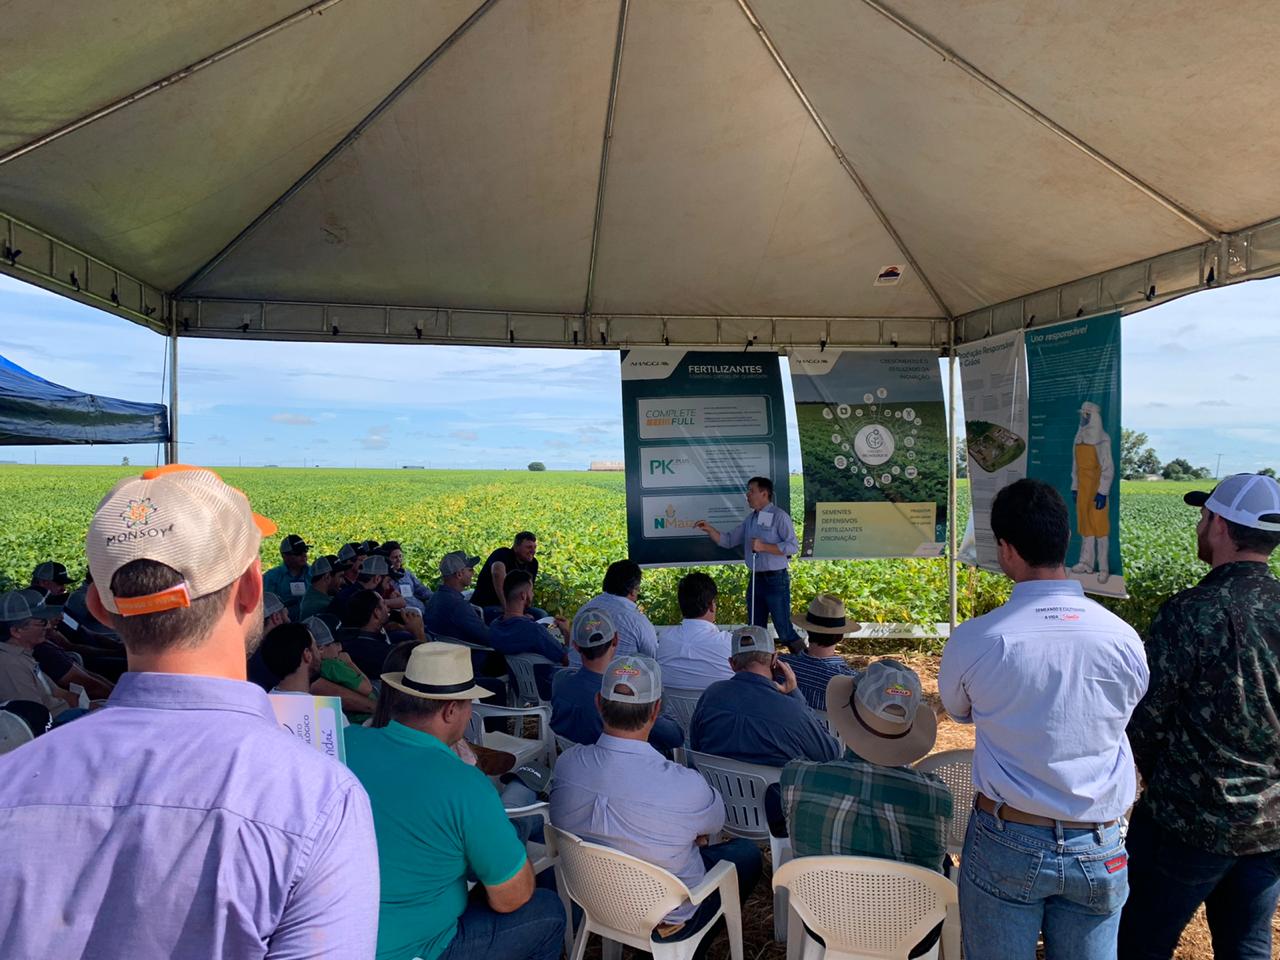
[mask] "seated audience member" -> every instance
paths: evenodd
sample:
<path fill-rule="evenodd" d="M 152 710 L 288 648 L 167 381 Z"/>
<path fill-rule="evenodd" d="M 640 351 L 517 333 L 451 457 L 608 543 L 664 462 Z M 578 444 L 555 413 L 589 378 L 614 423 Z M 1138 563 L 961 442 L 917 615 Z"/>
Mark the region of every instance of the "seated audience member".
<path fill-rule="evenodd" d="M 80 586 L 69 594 L 64 605 L 65 614 L 75 619 L 79 628 L 78 632 L 82 642 L 102 649 L 113 655 L 121 657 L 125 655 L 123 645 L 118 635 L 106 625 L 97 620 L 88 609 L 86 601 L 88 590 L 92 582 L 91 574 L 86 573 L 86 577 Z"/>
<path fill-rule="evenodd" d="M 78 697 L 60 688 L 44 673 L 33 655 L 34 648 L 44 642 L 48 609 L 42 605 L 33 606 L 24 592 L 15 591 L 0 595 L 0 633 L 4 634 L 0 646 L 0 700 L 20 699 L 33 701 L 48 709 L 55 722 L 65 712 L 78 706 Z"/>
<path fill-rule="evenodd" d="M 619 638 L 618 655 L 637 654 L 656 660 L 658 649 L 657 634 L 652 624 L 637 605 L 642 577 L 640 565 L 629 559 L 614 562 L 607 568 L 603 583 L 603 592 L 588 601 L 585 607 L 600 609 L 606 613 L 617 628 Z M 570 663 L 575 667 L 581 664 L 574 650 L 570 652 Z"/>
<path fill-rule="evenodd" d="M 502 615 L 504 604 L 504 583 L 506 575 L 519 570 L 529 574 L 531 583 L 536 581 L 538 568 L 536 535 L 531 532 L 523 531 L 516 534 L 511 547 L 501 547 L 494 550 L 485 561 L 478 574 L 471 602 L 482 608 L 486 623 L 490 623 Z M 537 611 L 534 618 L 540 618 L 546 615 L 544 611 Z"/>
<path fill-rule="evenodd" d="M 52 718 L 48 709 L 36 701 L 15 699 L 7 701 L 0 701 L 0 755 L 7 753 L 45 733 L 52 728 Z"/>
<path fill-rule="evenodd" d="M 656 660 L 629 655 L 615 658 L 605 670 L 597 697 L 604 730 L 595 744 L 571 747 L 558 760 L 551 792 L 552 824 L 585 840 L 612 847 L 669 871 L 691 888 L 700 883 L 709 867 L 728 859 L 737 869 L 740 900 L 747 901 L 763 870 L 761 852 L 752 841 L 739 838 L 723 843 L 709 843 L 725 825 L 724 801 L 697 772 L 664 759 L 646 740 L 661 715 L 661 675 Z M 651 937 L 655 942 L 683 941 L 702 929 L 720 907 L 718 892 L 698 906 L 686 902 L 672 910 Z"/>
<path fill-rule="evenodd" d="M 34 631 L 38 621 L 42 636 L 31 652 L 44 675 L 65 691 L 70 691 L 71 684 L 80 684 L 92 700 L 106 699 L 115 685 L 104 676 L 87 668 L 83 663 L 92 649 L 88 647 L 82 655 L 57 628 L 62 616 L 62 605 L 48 605 L 39 590 L 28 589 L 14 592 L 25 600 L 28 608 L 39 613 L 25 629 Z M 117 678 L 124 669 L 124 661 L 105 656 L 105 662 L 115 664 L 112 671 Z"/>
<path fill-rule="evenodd" d="M 321 681 L 321 655 L 314 637 L 309 628 L 302 624 L 289 623 L 277 627 L 264 637 L 261 646 L 264 662 L 272 673 L 282 678 L 269 693 L 278 693 L 311 696 L 317 695 L 328 696 L 333 694 L 313 690 L 313 685 Z M 345 728 L 349 721 L 343 713 L 342 724 Z"/>
<path fill-rule="evenodd" d="M 358 575 L 360 567 L 366 556 L 360 552 L 361 545 L 357 543 L 347 543 L 340 548 L 337 555 L 342 574 L 342 585 L 355 582 Z"/>
<path fill-rule="evenodd" d="M 48 606 L 50 613 L 46 643 L 36 650 L 37 659 L 46 673 L 64 686 L 72 682 L 82 683 L 94 698 L 107 696 L 126 666 L 124 649 L 117 638 L 99 624 L 97 638 L 88 630 L 83 636 L 79 628 L 82 623 L 93 619 L 86 610 L 82 618 L 68 610 L 74 624 L 65 622 L 63 615 L 66 605 L 71 598 L 66 586 L 73 582 L 64 564 L 54 561 L 39 563 L 33 570 L 29 592 L 35 594 L 35 602 Z M 73 662 L 83 668 L 82 676 L 65 676 Z"/>
<path fill-rule="evenodd" d="M 292 617 L 284 603 L 279 597 L 271 592 L 264 593 L 263 605 L 264 631 L 269 631 L 282 624 L 292 622 Z"/>
<path fill-rule="evenodd" d="M 425 626 L 433 635 L 490 647 L 489 631 L 481 615 L 463 593 L 472 583 L 479 559 L 459 550 L 444 555 L 439 564 L 441 579 L 440 585 L 428 602 L 424 614 Z"/>
<path fill-rule="evenodd" d="M 810 603 L 803 617 L 793 617 L 793 624 L 806 631 L 808 638 L 808 649 L 801 653 L 781 654 L 780 660 L 788 664 L 795 674 L 799 690 L 811 708 L 826 711 L 826 691 L 829 680 L 835 676 L 855 677 L 860 676 L 836 650 L 836 644 L 844 637 L 860 630 L 859 624 L 847 620 L 843 601 L 829 594 L 818 594 Z"/>
<path fill-rule="evenodd" d="M 266 571 L 263 575 L 264 589 L 278 597 L 289 611 L 291 622 L 298 619 L 300 603 L 309 586 L 308 557 L 310 546 L 298 535 L 292 534 L 284 537 L 280 544 L 281 564 Z"/>
<path fill-rule="evenodd" d="M 834 855 L 877 857 L 942 871 L 946 855 L 946 823 L 953 811 L 953 799 L 946 785 L 935 775 L 916 771 L 912 765 L 930 753 L 936 740 L 937 717 L 924 701 L 918 674 L 896 660 L 886 659 L 872 663 L 860 677 L 843 675 L 830 678 L 825 699 L 831 720 L 848 746 L 841 759 L 825 763 L 794 761 L 784 767 L 779 786 L 765 795 L 773 835 L 790 837 L 795 857 Z M 930 950 L 940 937 L 940 924 L 908 953 L 916 958 Z M 781 789 L 780 811 L 775 791 Z M 785 824 L 778 821 L 785 810 Z"/>
<path fill-rule="evenodd" d="M 301 621 L 326 612 L 341 584 L 341 575 L 334 565 L 338 561 L 335 555 L 319 556 L 311 565 L 309 571 L 310 583 L 307 591 L 300 602 L 298 620 Z"/>
<path fill-rule="evenodd" d="M 377 955 L 380 960 L 471 960 L 557 960 L 562 955 L 565 915 L 554 891 L 536 888 L 532 867 L 493 787 L 481 770 L 466 765 L 451 748 L 462 739 L 471 717 L 472 701 L 487 696 L 489 691 L 474 685 L 468 652 L 457 644 L 422 643 L 413 648 L 404 671 L 383 674 L 383 697 L 391 721 L 383 728 L 351 727 L 346 734 L 347 763 L 370 795 L 375 825 L 381 883 Z M 468 897 L 467 876 L 479 881 L 477 894 Z"/>
<path fill-rule="evenodd" d="M 67 585 L 73 582 L 65 565 L 55 561 L 46 561 L 37 565 L 32 574 L 30 588 L 40 591 L 46 600 L 51 597 L 61 596 L 67 593 Z"/>
<path fill-rule="evenodd" d="M 303 623 L 315 641 L 321 661 L 320 678 L 312 683 L 312 693 L 317 695 L 338 696 L 342 701 L 344 710 L 351 719 L 361 721 L 373 713 L 376 705 L 376 691 L 368 677 L 359 669 L 337 640 L 337 623 L 322 616 L 311 617 Z"/>
<path fill-rule="evenodd" d="M 346 607 L 352 597 L 357 593 L 364 590 L 372 590 L 382 596 L 384 583 L 390 570 L 385 557 L 377 556 L 369 556 L 362 559 L 355 566 L 355 577 L 348 582 L 342 582 L 325 612 L 344 618 Z M 398 606 L 403 606 L 402 598 Z"/>
<path fill-rule="evenodd" d="M 586 607 L 576 615 L 572 631 L 573 644 L 579 652 L 582 667 L 564 670 L 556 674 L 552 683 L 552 708 L 551 727 L 556 734 L 581 744 L 595 744 L 604 728 L 597 702 L 605 670 L 615 657 L 618 643 L 617 631 L 608 615 L 601 610 Z M 670 717 L 659 716 L 652 727 L 648 741 L 657 750 L 667 753 L 683 745 L 684 737 L 681 726 Z"/>
<path fill-rule="evenodd" d="M 397 591 L 405 598 L 406 604 L 422 613 L 425 609 L 425 605 L 432 595 L 432 590 L 420 582 L 413 572 L 404 567 L 404 554 L 401 544 L 396 541 L 387 541 L 381 548 L 387 558 L 390 570 L 390 579 Z"/>
<path fill-rule="evenodd" d="M 840 755 L 838 744 L 821 725 L 797 689 L 796 679 L 790 667 L 778 658 L 773 640 L 763 627 L 753 626 L 736 629 L 732 634 L 731 679 L 716 682 L 703 691 L 690 722 L 690 747 L 696 751 L 761 765 L 781 767 L 795 758 L 829 762 Z"/>
<path fill-rule="evenodd" d="M 525 571 L 515 570 L 504 577 L 504 615 L 489 626 L 490 647 L 502 655 L 528 653 L 537 654 L 548 660 L 549 664 L 535 664 L 534 669 L 540 696 L 550 700 L 552 676 L 559 667 L 569 664 L 564 643 L 553 638 L 547 625 L 537 622 L 528 611 L 532 607 L 533 583 L 531 576 Z M 556 628 L 567 637 L 571 626 L 562 618 L 556 618 Z"/>
<path fill-rule="evenodd" d="M 702 690 L 714 682 L 729 679 L 733 674 L 729 664 L 731 653 L 731 635 L 716 626 L 718 588 L 714 580 L 705 573 L 690 573 L 680 579 L 677 590 L 678 601 L 683 619 L 681 624 L 665 631 L 658 640 L 657 660 L 661 668 L 665 686 L 669 689 Z"/>
<path fill-rule="evenodd" d="M 342 628 L 338 634 L 338 642 L 365 676 L 380 676 L 382 664 L 392 645 L 384 628 L 390 614 L 382 598 L 374 590 L 363 590 L 353 596 L 347 606 Z"/>

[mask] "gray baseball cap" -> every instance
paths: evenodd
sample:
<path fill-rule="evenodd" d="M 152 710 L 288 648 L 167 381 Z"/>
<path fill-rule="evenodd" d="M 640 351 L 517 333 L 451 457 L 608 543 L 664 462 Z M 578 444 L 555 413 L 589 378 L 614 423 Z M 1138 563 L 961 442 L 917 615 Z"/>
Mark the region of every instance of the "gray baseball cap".
<path fill-rule="evenodd" d="M 446 577 L 451 576 L 468 567 L 475 568 L 480 564 L 480 558 L 476 556 L 469 556 L 463 551 L 455 551 L 446 554 L 439 563 L 439 569 L 442 576 Z"/>
<path fill-rule="evenodd" d="M 389 575 L 390 571 L 386 557 L 374 554 L 367 557 L 362 563 L 359 572 L 359 576 L 363 577 L 376 576 L 384 576 Z"/>
<path fill-rule="evenodd" d="M 284 609 L 284 603 L 276 594 L 268 591 L 264 593 L 263 602 L 263 614 L 264 620 L 274 615 Z"/>
<path fill-rule="evenodd" d="M 342 546 L 336 555 L 339 561 L 348 564 L 352 563 L 359 554 L 357 548 L 358 544 L 347 543 Z"/>
<path fill-rule="evenodd" d="M 602 680 L 601 695 L 603 699 L 616 702 L 643 704 L 654 703 L 661 698 L 662 688 L 660 667 L 656 661 L 647 657 L 631 655 L 614 658 L 607 667 Z M 630 688 L 630 693 L 619 691 L 620 686 Z"/>
<path fill-rule="evenodd" d="M 746 626 L 735 629 L 732 633 L 731 655 L 736 656 L 740 654 L 757 652 L 774 653 L 775 649 L 774 641 L 765 628 L 758 626 Z"/>
<path fill-rule="evenodd" d="M 588 649 L 606 645 L 612 641 L 617 633 L 616 627 L 611 618 L 601 609 L 588 607 L 579 611 L 575 617 L 571 632 L 573 641 L 579 648 Z"/>
<path fill-rule="evenodd" d="M 303 625 L 309 630 L 318 647 L 322 647 L 337 641 L 327 623 L 316 615 L 303 621 Z"/>
<path fill-rule="evenodd" d="M 309 569 L 309 577 L 314 580 L 319 577 L 332 573 L 334 568 L 330 559 L 326 556 L 321 556 L 312 562 Z"/>
<path fill-rule="evenodd" d="M 44 620 L 50 619 L 57 613 L 43 603 L 43 599 L 37 590 L 20 590 L 0 595 L 0 623 L 16 623 L 31 619 Z"/>

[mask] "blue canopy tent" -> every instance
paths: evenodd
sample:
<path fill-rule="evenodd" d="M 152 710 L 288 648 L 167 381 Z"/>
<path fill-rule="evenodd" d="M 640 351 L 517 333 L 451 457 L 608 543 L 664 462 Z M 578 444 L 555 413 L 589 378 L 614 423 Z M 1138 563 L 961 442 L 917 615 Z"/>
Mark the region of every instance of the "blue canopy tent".
<path fill-rule="evenodd" d="M 127 401 L 80 392 L 45 380 L 0 356 L 0 445 L 61 444 L 109 444 L 167 442 L 169 438 L 168 413 L 166 405 Z"/>

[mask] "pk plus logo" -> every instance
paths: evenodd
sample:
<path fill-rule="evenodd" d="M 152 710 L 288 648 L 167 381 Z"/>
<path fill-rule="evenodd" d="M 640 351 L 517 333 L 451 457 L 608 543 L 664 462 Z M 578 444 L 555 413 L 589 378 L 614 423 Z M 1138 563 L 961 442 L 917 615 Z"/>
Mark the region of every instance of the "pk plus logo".
<path fill-rule="evenodd" d="M 674 459 L 649 459 L 649 475 L 674 475 L 675 471 L 673 467 Z"/>

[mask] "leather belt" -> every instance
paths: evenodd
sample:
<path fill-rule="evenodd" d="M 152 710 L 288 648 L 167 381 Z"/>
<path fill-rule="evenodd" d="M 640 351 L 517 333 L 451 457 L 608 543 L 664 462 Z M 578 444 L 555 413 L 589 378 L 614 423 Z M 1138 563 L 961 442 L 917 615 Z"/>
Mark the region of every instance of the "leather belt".
<path fill-rule="evenodd" d="M 1026 825 L 1052 828 L 1058 825 L 1065 829 L 1087 829 L 1108 828 L 1115 825 L 1120 821 L 1114 819 L 1106 822 L 1083 822 L 1055 819 L 1018 810 L 1006 804 L 1000 805 L 997 815 L 997 803 L 993 800 L 980 792 L 975 794 L 975 808 L 1005 821 Z"/>

